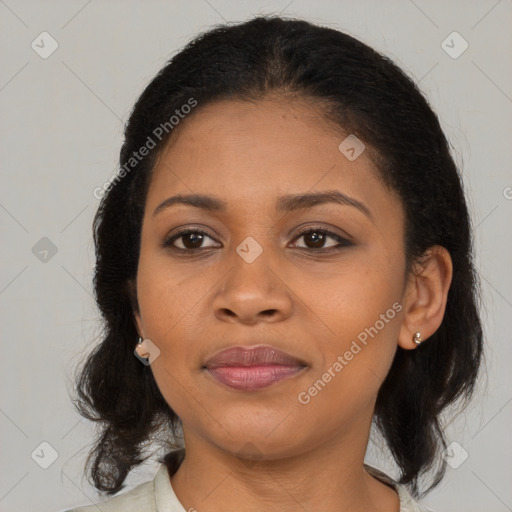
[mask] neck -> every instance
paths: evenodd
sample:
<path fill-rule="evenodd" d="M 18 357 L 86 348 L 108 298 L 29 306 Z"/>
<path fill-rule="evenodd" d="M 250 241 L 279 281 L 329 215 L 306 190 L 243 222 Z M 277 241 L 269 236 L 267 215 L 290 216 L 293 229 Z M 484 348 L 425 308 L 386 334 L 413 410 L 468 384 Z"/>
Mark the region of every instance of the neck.
<path fill-rule="evenodd" d="M 355 512 L 397 512 L 400 506 L 397 492 L 368 474 L 364 469 L 364 457 L 368 436 L 361 442 L 350 436 L 336 442 L 328 442 L 301 454 L 275 460 L 245 460 L 213 446 L 197 436 L 184 435 L 187 448 L 185 459 L 171 479 L 171 483 L 178 498 L 186 510 L 197 510 L 203 512 L 228 512 L 241 510 L 245 512 L 314 510 L 331 511 L 349 510 Z"/>

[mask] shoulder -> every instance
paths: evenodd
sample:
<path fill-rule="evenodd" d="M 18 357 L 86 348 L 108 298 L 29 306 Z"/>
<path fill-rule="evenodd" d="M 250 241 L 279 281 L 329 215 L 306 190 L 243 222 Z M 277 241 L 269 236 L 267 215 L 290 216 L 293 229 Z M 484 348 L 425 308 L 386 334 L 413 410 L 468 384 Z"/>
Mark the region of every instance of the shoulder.
<path fill-rule="evenodd" d="M 102 512 L 157 512 L 155 499 L 154 486 L 154 482 L 150 481 L 139 485 L 128 491 L 99 503 L 93 504 L 72 509 L 64 512 L 98 512 L 98 506 L 99 504 Z"/>
<path fill-rule="evenodd" d="M 174 492 L 169 478 L 169 474 L 168 464 L 171 464 L 171 470 L 176 470 L 172 463 L 177 463 L 184 454 L 180 451 L 171 452 L 165 457 L 166 463 L 161 464 L 152 481 L 145 482 L 124 493 L 102 502 L 69 510 L 65 512 L 104 512 L 186 512 Z"/>

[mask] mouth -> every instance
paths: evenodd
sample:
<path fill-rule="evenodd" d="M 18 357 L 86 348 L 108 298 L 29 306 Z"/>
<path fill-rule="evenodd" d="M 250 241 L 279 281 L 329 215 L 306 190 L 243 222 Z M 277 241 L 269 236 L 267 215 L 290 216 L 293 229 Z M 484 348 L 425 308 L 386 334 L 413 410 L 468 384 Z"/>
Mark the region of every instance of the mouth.
<path fill-rule="evenodd" d="M 233 347 L 219 352 L 207 361 L 203 368 L 217 381 L 233 389 L 248 391 L 263 389 L 283 380 L 290 378 L 304 370 L 308 366 L 305 362 L 271 346 L 261 345 L 250 347 Z"/>

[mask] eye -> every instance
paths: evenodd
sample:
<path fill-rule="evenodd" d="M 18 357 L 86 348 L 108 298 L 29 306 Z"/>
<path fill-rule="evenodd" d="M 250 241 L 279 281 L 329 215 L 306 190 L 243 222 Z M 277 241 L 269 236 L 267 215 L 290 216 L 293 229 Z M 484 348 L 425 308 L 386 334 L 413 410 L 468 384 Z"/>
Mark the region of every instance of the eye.
<path fill-rule="evenodd" d="M 328 250 L 326 251 L 336 250 L 340 248 L 355 245 L 345 238 L 324 228 L 310 228 L 303 231 L 294 240 L 298 240 L 303 237 L 305 245 L 297 247 L 319 251 Z M 327 246 L 325 245 L 329 239 L 333 240 L 338 243 Z"/>
<path fill-rule="evenodd" d="M 163 244 L 164 247 L 169 247 L 183 251 L 193 251 L 204 248 L 203 243 L 206 239 L 214 240 L 206 232 L 199 229 L 192 229 L 188 228 L 179 232 L 166 239 Z M 214 245 L 208 246 L 213 248 Z M 178 245 L 174 243 L 178 241 Z"/>
<path fill-rule="evenodd" d="M 324 228 L 310 228 L 301 232 L 294 240 L 294 242 L 302 238 L 304 239 L 304 245 L 295 245 L 295 247 L 302 249 L 309 249 L 314 252 L 328 252 L 355 245 L 345 238 Z M 212 237 L 203 230 L 187 228 L 180 231 L 165 239 L 163 243 L 163 247 L 171 248 L 180 252 L 198 252 L 200 250 L 218 246 Z M 202 244 L 208 239 L 215 243 L 206 246 Z M 335 244 L 326 245 L 330 239 Z"/>

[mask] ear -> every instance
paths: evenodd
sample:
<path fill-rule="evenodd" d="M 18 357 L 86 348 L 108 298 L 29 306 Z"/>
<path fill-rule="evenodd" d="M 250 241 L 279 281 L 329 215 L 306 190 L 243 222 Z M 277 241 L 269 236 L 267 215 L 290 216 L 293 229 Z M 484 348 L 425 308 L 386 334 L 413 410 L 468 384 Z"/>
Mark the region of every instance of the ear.
<path fill-rule="evenodd" d="M 441 324 L 444 316 L 449 288 L 451 283 L 453 271 L 452 261 L 449 253 L 444 247 L 434 246 L 426 251 L 410 272 L 406 287 L 404 303 L 404 319 L 399 333 L 398 344 L 404 349 L 413 349 L 418 346 L 413 340 L 415 332 L 420 332 L 422 342 L 435 333 Z"/>
<path fill-rule="evenodd" d="M 135 322 L 140 337 L 145 338 L 144 330 L 140 314 L 137 297 L 136 282 L 132 279 L 128 281 L 127 286 Z"/>

